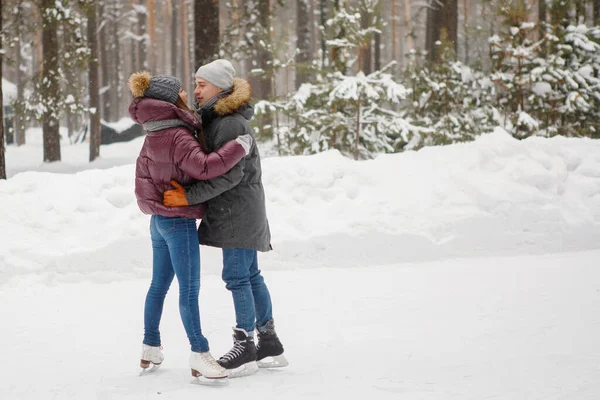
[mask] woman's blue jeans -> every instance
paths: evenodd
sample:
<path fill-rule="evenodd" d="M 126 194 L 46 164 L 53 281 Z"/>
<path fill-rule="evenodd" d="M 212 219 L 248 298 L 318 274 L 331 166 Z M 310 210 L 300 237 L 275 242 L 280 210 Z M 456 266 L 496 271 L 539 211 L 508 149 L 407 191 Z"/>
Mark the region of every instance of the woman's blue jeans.
<path fill-rule="evenodd" d="M 250 334 L 254 332 L 254 327 L 260 327 L 265 325 L 268 321 L 272 319 L 272 306 L 270 294 L 258 267 L 257 251 L 253 250 L 237 248 L 226 248 L 222 250 L 223 254 L 223 265 L 222 278 L 226 284 L 226 288 L 232 293 L 236 317 L 236 328 L 242 328 Z"/>
<path fill-rule="evenodd" d="M 166 295 L 174 276 L 177 276 L 179 287 L 179 312 L 193 352 L 205 352 L 209 350 L 208 340 L 203 336 L 201 329 L 198 300 L 200 284 L 200 252 L 195 220 L 186 218 L 170 218 L 155 215 L 151 217 L 150 228 L 153 252 L 153 266 L 152 281 L 145 301 L 144 320 L 144 344 L 152 346 L 161 346 L 159 327 Z"/>

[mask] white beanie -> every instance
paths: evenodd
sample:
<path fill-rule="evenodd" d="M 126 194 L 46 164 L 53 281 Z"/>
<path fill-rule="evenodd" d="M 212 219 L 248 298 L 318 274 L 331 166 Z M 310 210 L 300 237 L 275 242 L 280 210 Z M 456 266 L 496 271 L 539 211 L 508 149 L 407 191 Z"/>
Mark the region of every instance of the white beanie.
<path fill-rule="evenodd" d="M 233 85 L 233 78 L 235 73 L 235 69 L 230 62 L 224 59 L 218 59 L 200 67 L 196 72 L 195 77 L 198 78 L 203 79 L 224 90 L 230 89 Z"/>

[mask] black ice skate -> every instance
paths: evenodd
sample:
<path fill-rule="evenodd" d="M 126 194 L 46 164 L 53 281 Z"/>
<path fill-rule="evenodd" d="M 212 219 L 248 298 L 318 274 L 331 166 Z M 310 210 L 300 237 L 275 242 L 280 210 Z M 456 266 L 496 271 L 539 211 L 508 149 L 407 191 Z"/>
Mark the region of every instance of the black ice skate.
<path fill-rule="evenodd" d="M 284 349 L 275 331 L 274 325 L 274 321 L 270 320 L 263 326 L 258 328 L 257 363 L 260 368 L 269 368 L 284 367 L 288 365 L 288 361 L 284 355 Z"/>
<path fill-rule="evenodd" d="M 229 378 L 233 378 L 250 375 L 258 371 L 258 367 L 256 360 L 257 350 L 252 336 L 248 336 L 247 332 L 243 329 L 237 328 L 233 328 L 234 334 L 232 335 L 234 340 L 234 345 L 231 350 L 221 357 L 217 362 L 229 371 Z"/>

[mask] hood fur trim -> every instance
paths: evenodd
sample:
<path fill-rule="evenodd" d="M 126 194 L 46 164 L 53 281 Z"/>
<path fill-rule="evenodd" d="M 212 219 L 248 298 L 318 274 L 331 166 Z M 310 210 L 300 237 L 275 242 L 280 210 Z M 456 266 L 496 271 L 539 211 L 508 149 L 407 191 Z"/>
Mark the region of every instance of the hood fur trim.
<path fill-rule="evenodd" d="M 240 78 L 235 78 L 233 82 L 233 90 L 231 94 L 221 99 L 215 104 L 214 109 L 217 114 L 221 116 L 232 114 L 236 111 L 243 105 L 249 103 L 251 96 L 251 87 L 248 81 Z"/>

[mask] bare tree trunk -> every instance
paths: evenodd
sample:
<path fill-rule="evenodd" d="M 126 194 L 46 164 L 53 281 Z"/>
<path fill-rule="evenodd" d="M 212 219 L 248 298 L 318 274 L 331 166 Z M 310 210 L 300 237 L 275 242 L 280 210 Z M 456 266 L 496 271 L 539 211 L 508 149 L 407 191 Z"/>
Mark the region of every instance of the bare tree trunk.
<path fill-rule="evenodd" d="M 429 8 L 427 9 L 426 30 L 425 49 L 427 52 L 427 59 L 431 61 L 437 58 L 436 41 L 439 40 L 440 35 L 441 13 L 439 9 L 440 5 L 436 4 L 436 0 L 428 0 Z"/>
<path fill-rule="evenodd" d="M 593 0 L 593 21 L 595 26 L 599 26 L 600 24 L 600 0 Z"/>
<path fill-rule="evenodd" d="M 538 0 L 538 12 L 539 30 L 540 40 L 546 36 L 546 27 L 547 7 L 546 0 Z M 547 54 L 547 47 L 544 42 L 542 49 L 543 54 Z"/>
<path fill-rule="evenodd" d="M 120 6 L 118 1 L 114 1 L 111 8 L 112 13 L 111 24 L 112 37 L 110 38 L 113 45 L 110 46 L 113 60 L 113 64 L 111 78 L 111 96 L 112 98 L 111 103 L 113 111 L 113 121 L 117 121 L 121 116 L 121 95 L 122 91 L 121 84 L 123 81 L 121 65 L 120 40 L 118 26 L 119 28 L 119 22 Z"/>
<path fill-rule="evenodd" d="M 35 34 L 36 42 L 36 50 L 33 54 L 36 56 L 32 58 L 32 64 L 37 64 L 37 68 L 31 68 L 39 73 L 43 72 L 43 53 L 42 36 L 42 32 L 39 28 Z M 37 7 L 31 7 L 32 12 L 34 20 L 35 20 L 36 26 L 41 26 L 43 22 Z"/>
<path fill-rule="evenodd" d="M 3 98 L 2 83 L 3 69 L 2 71 L 4 51 L 2 41 L 2 35 L 0 35 L 0 179 L 7 179 L 6 167 L 5 160 L 5 148 L 4 131 Z M 4 31 L 3 30 L 2 18 L 3 14 L 3 4 L 2 0 L 0 0 L 0 32 Z"/>
<path fill-rule="evenodd" d="M 87 13 L 88 22 L 87 33 L 88 44 L 90 49 L 90 57 L 88 63 L 89 97 L 90 120 L 89 123 L 90 141 L 89 162 L 93 161 L 100 156 L 101 133 L 100 126 L 100 117 L 98 108 L 99 104 L 98 54 L 97 21 L 97 15 L 96 2 L 92 1 L 88 6 Z"/>
<path fill-rule="evenodd" d="M 438 41 L 444 40 L 453 44 L 453 48 L 456 54 L 457 46 L 457 32 L 458 10 L 458 0 L 440 0 L 441 6 L 431 2 L 427 15 L 426 48 L 428 52 L 427 56 L 430 61 L 438 61 L 441 55 L 439 51 Z M 442 32 L 445 32 L 445 37 L 442 37 Z"/>
<path fill-rule="evenodd" d="M 322 65 L 325 66 L 328 58 L 327 55 L 326 40 L 327 42 L 326 28 L 326 24 L 328 12 L 328 5 L 327 7 L 328 1 L 326 0 L 319 0 L 320 12 L 320 25 L 323 30 L 320 36 L 321 38 L 320 43 L 321 47 L 321 51 Z"/>
<path fill-rule="evenodd" d="M 373 66 L 375 71 L 381 70 L 381 57 L 382 33 L 375 33 L 374 36 L 373 62 Z M 381 15 L 381 8 L 379 5 L 376 11 L 377 25 L 381 30 L 383 25 Z"/>
<path fill-rule="evenodd" d="M 464 40 L 465 53 L 464 58 L 465 64 L 469 65 L 469 50 L 470 52 L 469 45 L 469 0 L 463 0 L 463 7 L 464 29 L 464 36 L 463 40 Z"/>
<path fill-rule="evenodd" d="M 457 51 L 458 37 L 458 0 L 445 0 L 444 2 L 442 22 L 443 26 L 446 30 L 447 35 L 446 40 L 453 44 L 455 55 Z"/>
<path fill-rule="evenodd" d="M 392 60 L 398 62 L 398 58 L 399 42 L 398 38 L 399 34 L 398 32 L 397 11 L 397 0 L 392 0 L 391 8 L 392 30 Z"/>
<path fill-rule="evenodd" d="M 269 71 L 270 67 L 269 62 L 272 55 L 258 43 L 255 49 L 257 56 L 257 60 L 258 68 L 264 72 L 259 76 L 256 76 L 250 79 L 252 85 L 254 97 L 260 100 L 265 100 L 271 98 L 272 90 L 271 75 Z M 258 23 L 262 28 L 262 32 L 265 36 L 263 39 L 264 43 L 270 40 L 269 36 L 270 30 L 270 0 L 258 0 L 256 9 L 257 13 Z"/>
<path fill-rule="evenodd" d="M 297 8 L 297 39 L 296 46 L 298 50 L 298 53 L 296 61 L 296 88 L 299 88 L 301 84 L 308 82 L 308 69 L 312 61 L 312 53 L 310 35 L 310 17 L 308 0 L 296 0 Z"/>
<path fill-rule="evenodd" d="M 148 67 L 152 74 L 156 74 L 157 63 L 156 56 L 156 33 L 155 10 L 155 5 L 154 0 L 147 0 L 147 8 L 148 26 L 147 26 L 149 41 L 147 49 L 149 54 L 148 61 Z"/>
<path fill-rule="evenodd" d="M 171 0 L 170 4 L 171 20 L 171 59 L 170 72 L 172 76 L 177 76 L 178 54 L 178 42 L 179 44 L 178 35 L 178 23 L 179 3 L 175 0 Z M 186 92 L 188 90 L 186 86 L 185 88 Z M 182 20 L 181 23 L 185 23 Z"/>
<path fill-rule="evenodd" d="M 110 60 L 107 41 L 108 29 L 107 9 L 105 3 L 100 1 L 98 15 L 102 18 L 100 21 L 100 26 L 98 32 L 98 39 L 100 66 L 100 81 L 101 93 L 100 98 L 101 104 L 100 109 L 101 117 L 106 121 L 112 121 L 112 110 L 111 97 L 109 92 L 114 89 L 110 87 L 111 81 L 109 74 L 109 70 Z"/>
<path fill-rule="evenodd" d="M 361 105 L 360 96 L 359 99 L 357 103 L 357 107 L 356 128 L 355 136 L 354 151 L 354 156 L 355 160 L 358 160 L 360 155 L 359 147 L 360 143 L 360 138 L 361 128 L 360 124 L 361 114 Z"/>
<path fill-rule="evenodd" d="M 181 9 L 182 40 L 183 45 L 182 49 L 183 55 L 183 83 L 186 88 L 190 90 L 192 86 L 190 81 L 191 77 L 190 64 L 190 42 L 188 24 L 188 7 L 187 2 L 183 2 Z M 193 101 L 193 96 L 188 96 L 188 101 Z M 196 86 L 194 81 L 193 86 Z"/>
<path fill-rule="evenodd" d="M 21 23 L 21 16 L 23 12 L 23 7 L 19 4 L 16 27 L 17 31 L 17 40 L 15 44 L 16 60 L 16 67 L 17 102 L 20 109 L 16 110 L 14 121 L 15 137 L 17 146 L 24 145 L 26 141 L 25 128 L 23 113 L 21 106 L 24 102 L 24 88 L 25 84 L 23 70 L 22 72 L 22 67 L 21 47 L 22 33 L 20 27 Z"/>
<path fill-rule="evenodd" d="M 129 56 L 130 64 L 129 73 L 127 76 L 131 74 L 140 70 L 139 66 L 138 53 L 137 49 L 138 47 L 138 42 L 135 37 L 137 33 L 133 27 L 129 27 L 129 31 L 131 32 L 131 36 L 129 40 L 130 52 Z M 129 12 L 135 12 L 135 19 L 137 20 L 138 16 L 135 10 L 134 6 L 137 0 L 129 0 Z"/>
<path fill-rule="evenodd" d="M 341 58 L 341 53 L 338 47 L 334 47 L 331 51 L 331 61 L 336 70 L 341 72 L 344 76 L 346 73 L 346 66 L 343 62 Z M 340 0 L 334 0 L 333 5 L 333 10 L 334 14 L 340 13 L 341 9 Z M 340 31 L 335 39 L 343 39 L 345 36 L 345 32 L 344 27 L 341 27 Z"/>
<path fill-rule="evenodd" d="M 195 43 L 194 47 L 195 63 L 195 67 L 197 68 L 214 60 L 219 50 L 219 1 L 209 0 L 194 0 L 194 31 Z"/>
<path fill-rule="evenodd" d="M 412 25 L 411 21 L 412 19 L 412 15 L 410 5 L 410 0 L 404 0 L 405 22 L 405 26 L 406 28 L 405 32 L 407 32 L 405 53 L 407 53 L 414 48 L 414 42 L 412 34 Z"/>
<path fill-rule="evenodd" d="M 359 50 L 359 68 L 365 75 L 369 75 L 372 71 L 371 63 L 372 61 L 372 52 L 371 39 L 369 38 L 362 44 Z M 366 30 L 370 24 L 368 10 L 362 9 L 361 12 L 361 27 Z"/>
<path fill-rule="evenodd" d="M 44 162 L 52 162 L 61 160 L 60 136 L 59 131 L 59 121 L 57 115 L 56 103 L 60 88 L 58 72 L 59 62 L 58 64 L 59 49 L 57 37 L 57 21 L 50 11 L 54 6 L 54 0 L 42 0 L 41 5 L 41 13 L 43 22 L 42 33 L 43 61 L 43 78 L 42 89 L 47 108 L 43 116 L 43 154 Z"/>
<path fill-rule="evenodd" d="M 147 23 L 147 9 L 146 12 L 137 12 L 138 22 L 138 28 L 137 33 L 139 40 L 137 48 L 138 50 L 138 57 L 137 55 L 138 67 L 136 70 L 148 69 L 147 50 L 148 46 Z M 144 5 L 145 0 L 139 0 L 139 5 Z"/>

